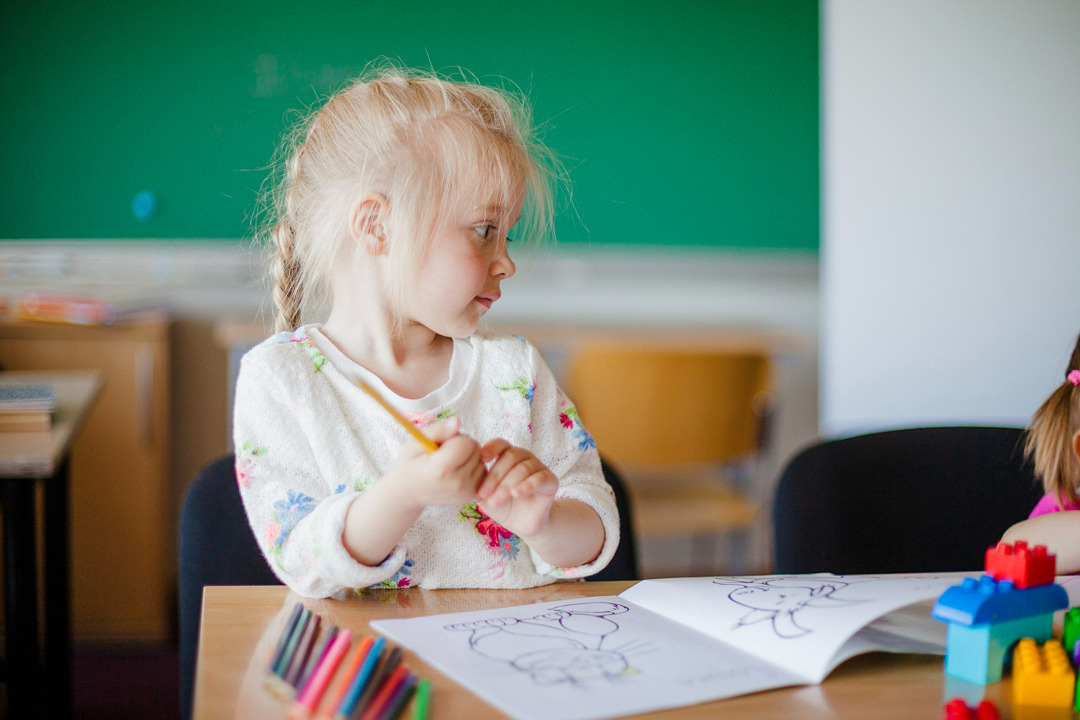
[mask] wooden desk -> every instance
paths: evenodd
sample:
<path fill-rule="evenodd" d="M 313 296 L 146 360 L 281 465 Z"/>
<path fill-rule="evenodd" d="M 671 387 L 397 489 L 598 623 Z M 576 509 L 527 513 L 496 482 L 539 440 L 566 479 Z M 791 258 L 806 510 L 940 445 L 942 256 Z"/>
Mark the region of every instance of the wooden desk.
<path fill-rule="evenodd" d="M 57 402 L 53 426 L 49 431 L 0 433 L 0 477 L 2 492 L 5 588 L 6 670 L 7 696 L 11 717 L 68 717 L 71 712 L 71 620 L 70 616 L 69 451 L 102 384 L 96 372 L 72 371 L 64 372 L 3 372 L 2 378 L 48 382 L 53 384 Z M 43 484 L 44 506 L 41 515 L 44 539 L 43 570 L 44 643 L 39 628 L 36 485 Z"/>
<path fill-rule="evenodd" d="M 673 720 L 723 717 L 753 717 L 758 720 L 789 720 L 793 718 L 872 718 L 904 720 L 943 717 L 943 705 L 950 697 L 984 692 L 981 688 L 945 677 L 941 656 L 895 655 L 880 653 L 855 657 L 836 670 L 822 685 L 781 689 L 657 713 L 657 717 Z M 193 719 L 286 718 L 288 707 L 265 688 L 266 666 L 291 607 L 299 598 L 280 585 L 260 587 L 207 587 L 205 591 L 194 701 Z M 633 583 L 623 582 L 562 583 L 523 591 L 481 590 L 400 590 L 374 591 L 364 598 L 345 601 L 305 600 L 305 605 L 328 622 L 360 632 L 370 632 L 369 622 L 379 619 L 458 612 L 588 596 L 617 594 Z M 406 649 L 403 661 L 433 684 L 431 716 L 437 720 L 503 718 L 501 713 Z M 985 695 L 1005 708 L 1008 695 L 1008 680 L 985 687 Z"/>

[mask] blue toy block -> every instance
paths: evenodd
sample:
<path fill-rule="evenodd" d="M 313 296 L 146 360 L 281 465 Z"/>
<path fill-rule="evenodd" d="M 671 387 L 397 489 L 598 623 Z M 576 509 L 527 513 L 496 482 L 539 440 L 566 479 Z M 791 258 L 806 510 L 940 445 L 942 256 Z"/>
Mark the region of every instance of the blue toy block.
<path fill-rule="evenodd" d="M 987 574 L 977 579 L 965 578 L 960 585 L 950 587 L 940 596 L 933 609 L 932 616 L 940 620 L 969 627 L 1002 623 L 1033 616 L 1039 616 L 1068 607 L 1068 597 L 1064 588 L 1056 584 L 1046 585 L 1020 590 L 1009 580 L 996 581 Z"/>
<path fill-rule="evenodd" d="M 997 623 L 970 627 L 957 623 L 948 623 L 947 646 L 945 662 L 946 674 L 974 683 L 984 685 L 1001 680 L 1004 666 L 1011 662 L 1011 650 L 1021 638 L 1030 637 L 1041 643 L 1051 638 L 1053 625 L 1053 612 Z"/>

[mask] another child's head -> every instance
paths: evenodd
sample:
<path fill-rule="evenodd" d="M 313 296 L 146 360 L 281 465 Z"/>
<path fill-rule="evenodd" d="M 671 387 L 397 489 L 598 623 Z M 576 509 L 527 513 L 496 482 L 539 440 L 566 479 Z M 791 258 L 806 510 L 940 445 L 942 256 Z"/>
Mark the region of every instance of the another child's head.
<path fill-rule="evenodd" d="M 552 207 L 551 184 L 555 162 L 535 136 L 527 106 L 513 94 L 468 81 L 458 81 L 384 65 L 373 69 L 333 96 L 300 124 L 283 146 L 270 201 L 269 233 L 274 245 L 274 292 L 278 330 L 296 328 L 305 316 L 327 309 L 332 299 L 334 267 L 340 267 L 344 252 L 355 251 L 354 227 L 361 198 L 375 196 L 383 200 L 373 231 L 384 239 L 389 270 L 387 302 L 390 309 L 402 308 L 409 277 L 424 256 L 435 230 L 459 204 L 483 197 L 510 208 L 524 202 L 513 237 L 529 242 L 542 239 L 551 233 Z"/>
<path fill-rule="evenodd" d="M 1036 475 L 1041 479 L 1046 492 L 1072 503 L 1077 503 L 1077 489 L 1080 482 L 1080 337 L 1072 352 L 1063 381 L 1037 410 L 1030 424 L 1025 450 L 1026 454 L 1033 459 Z"/>

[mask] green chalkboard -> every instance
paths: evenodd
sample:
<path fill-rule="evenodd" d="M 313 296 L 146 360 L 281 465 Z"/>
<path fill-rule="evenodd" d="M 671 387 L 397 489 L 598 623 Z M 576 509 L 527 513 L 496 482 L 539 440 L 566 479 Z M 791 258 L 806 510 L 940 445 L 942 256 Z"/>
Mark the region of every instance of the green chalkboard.
<path fill-rule="evenodd" d="M 574 213 L 564 208 L 558 226 L 560 242 L 577 242 L 817 251 L 819 232 L 818 87 L 818 6 L 815 0 L 513 0 L 370 2 L 363 0 L 228 2 L 7 0 L 0 5 L 0 158 L 0 238 L 241 238 L 247 236 L 256 195 L 290 112 L 311 106 L 379 55 L 441 70 L 462 66 L 485 82 L 516 84 L 528 92 L 537 117 L 547 122 L 546 141 L 565 158 L 571 171 Z M 157 195 L 156 213 L 138 220 L 131 201 L 144 189 Z"/>

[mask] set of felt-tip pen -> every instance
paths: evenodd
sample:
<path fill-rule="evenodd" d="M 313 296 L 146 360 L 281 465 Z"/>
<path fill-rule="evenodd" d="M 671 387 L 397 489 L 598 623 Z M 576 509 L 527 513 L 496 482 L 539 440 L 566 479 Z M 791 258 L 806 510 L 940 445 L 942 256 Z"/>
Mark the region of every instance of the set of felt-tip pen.
<path fill-rule="evenodd" d="M 402 652 L 400 647 L 389 647 L 384 638 L 366 636 L 354 639 L 352 631 L 332 625 L 320 633 L 321 618 L 298 602 L 292 610 L 269 663 L 268 685 L 275 694 L 294 703 L 290 718 L 329 718 L 335 720 L 393 720 L 402 716 L 409 701 L 414 698 L 412 720 L 424 720 L 427 716 L 430 699 L 430 681 L 420 678 L 401 663 Z"/>

